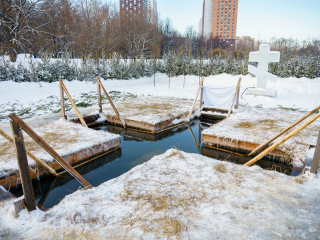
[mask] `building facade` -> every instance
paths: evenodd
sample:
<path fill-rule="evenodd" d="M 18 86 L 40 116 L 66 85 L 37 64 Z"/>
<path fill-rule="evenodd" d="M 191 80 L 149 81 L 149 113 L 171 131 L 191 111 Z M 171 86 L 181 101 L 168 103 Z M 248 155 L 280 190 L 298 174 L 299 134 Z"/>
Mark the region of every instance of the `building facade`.
<path fill-rule="evenodd" d="M 204 0 L 203 6 L 202 27 L 202 32 L 201 30 L 203 36 L 208 38 L 210 36 L 213 38 L 219 38 L 221 41 L 228 42 L 234 47 L 236 36 L 237 28 L 238 6 L 239 0 Z"/>
<path fill-rule="evenodd" d="M 140 14 L 144 17 L 146 21 L 150 23 L 157 24 L 158 20 L 157 9 L 157 1 L 155 0 L 120 0 L 120 12 L 122 15 L 126 15 L 134 13 L 136 14 Z"/>

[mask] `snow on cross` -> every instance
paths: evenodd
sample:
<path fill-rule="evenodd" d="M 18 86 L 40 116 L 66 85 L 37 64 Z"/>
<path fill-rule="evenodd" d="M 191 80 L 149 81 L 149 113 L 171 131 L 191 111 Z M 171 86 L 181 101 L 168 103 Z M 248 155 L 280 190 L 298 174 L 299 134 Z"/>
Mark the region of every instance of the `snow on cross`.
<path fill-rule="evenodd" d="M 265 96 L 276 97 L 278 91 L 274 90 L 266 90 L 267 84 L 267 80 L 270 80 L 276 83 L 277 81 L 277 76 L 274 75 L 268 72 L 268 67 L 270 62 L 279 62 L 280 58 L 280 52 L 274 51 L 270 51 L 270 45 L 268 44 L 262 44 L 259 48 L 259 52 L 251 52 L 249 56 L 249 61 L 252 62 L 258 62 L 258 67 L 255 67 L 251 65 L 248 66 L 248 71 L 253 74 L 257 77 L 257 82 L 256 89 L 251 89 L 246 92 L 247 95 L 263 95 Z"/>

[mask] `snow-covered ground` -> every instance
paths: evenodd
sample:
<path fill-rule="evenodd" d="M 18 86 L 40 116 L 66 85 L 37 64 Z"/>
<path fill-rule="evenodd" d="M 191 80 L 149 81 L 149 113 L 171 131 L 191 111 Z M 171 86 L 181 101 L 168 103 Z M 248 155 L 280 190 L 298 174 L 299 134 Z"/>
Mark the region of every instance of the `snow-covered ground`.
<path fill-rule="evenodd" d="M 275 172 L 263 170 L 257 167 L 246 167 L 215 160 L 196 154 L 181 153 L 175 150 L 170 150 L 166 153 L 156 157 L 144 164 L 138 166 L 127 173 L 90 190 L 80 190 L 68 196 L 47 212 L 37 210 L 28 214 L 26 210 L 22 210 L 19 216 L 15 216 L 12 201 L 0 201 L 0 238 L 17 239 L 23 238 L 30 239 L 60 239 L 65 238 L 82 239 L 168 239 L 287 239 L 317 239 L 320 234 L 320 183 L 319 176 L 307 172 L 298 177 L 291 177 Z M 9 121 L 4 116 L 12 111 L 20 113 L 21 117 L 36 116 L 59 110 L 59 83 L 16 83 L 8 81 L 0 83 L 0 121 Z M 269 88 L 277 87 L 279 96 L 273 99 L 266 97 L 244 96 L 240 100 L 240 104 L 264 108 L 288 108 L 292 110 L 305 111 L 313 109 L 320 104 L 320 79 L 305 79 L 289 78 L 279 80 L 277 84 L 270 83 Z M 153 87 L 153 77 L 127 81 L 119 80 L 110 80 L 102 81 L 108 92 L 117 91 L 114 99 L 121 99 L 120 95 L 124 92 L 136 95 L 170 97 L 193 99 L 199 83 L 199 77 L 188 75 L 183 89 L 183 77 L 171 77 L 171 87 L 165 74 L 156 74 L 156 87 Z M 96 102 L 96 83 L 74 81 L 65 83 L 70 93 L 79 103 L 87 100 L 86 92 L 93 96 L 90 101 L 90 106 Z M 206 78 L 204 86 L 235 86 L 239 77 L 223 74 Z M 255 79 L 250 76 L 240 76 L 243 78 L 241 90 L 255 85 Z M 310 164 L 314 151 L 310 150 L 308 156 L 307 166 Z M 24 108 L 34 113 L 32 115 L 24 114 Z"/>
<path fill-rule="evenodd" d="M 258 167 L 245 167 L 226 162 L 217 161 L 197 154 L 190 154 L 174 150 L 169 150 L 164 154 L 160 155 L 122 175 L 95 188 L 84 191 L 80 190 L 66 197 L 56 206 L 46 212 L 35 210 L 29 214 L 23 209 L 17 218 L 13 213 L 13 206 L 12 201 L 3 201 L 0 206 L 0 236 L 10 239 L 158 239 L 318 239 L 320 232 L 320 180 L 311 176 L 305 176 L 298 178 L 290 177 L 276 172 L 263 170 Z"/>
<path fill-rule="evenodd" d="M 18 83 L 10 81 L 0 82 L 0 122 L 9 120 L 5 116 L 14 111 L 21 115 L 21 117 L 28 117 L 50 113 L 59 111 L 60 107 L 59 82 L 49 83 L 40 82 L 42 83 L 28 82 Z M 320 104 L 320 79 L 292 78 L 280 79 L 277 84 L 269 82 L 268 88 L 278 88 L 278 98 L 259 97 L 243 95 L 239 102 L 243 105 L 256 106 L 266 108 L 292 108 L 304 111 L 311 110 Z M 185 83 L 185 88 L 183 88 L 184 76 L 171 78 L 170 89 L 169 86 L 169 80 L 167 76 L 160 73 L 156 75 L 156 87 L 154 87 L 154 79 L 145 77 L 140 79 L 124 80 L 102 80 L 103 84 L 108 92 L 112 91 L 118 96 L 124 92 L 136 95 L 144 95 L 174 97 L 181 98 L 194 99 L 199 82 L 199 77 L 195 76 L 186 76 Z M 77 103 L 88 102 L 90 106 L 97 104 L 96 89 L 97 89 L 96 82 L 65 81 L 65 85 Z M 249 76 L 234 76 L 226 74 L 222 74 L 205 78 L 204 85 L 209 87 L 222 86 L 236 86 L 239 77 L 242 77 L 241 92 L 243 92 L 246 88 L 255 86 L 255 78 Z M 88 100 L 88 93 L 93 96 Z"/>

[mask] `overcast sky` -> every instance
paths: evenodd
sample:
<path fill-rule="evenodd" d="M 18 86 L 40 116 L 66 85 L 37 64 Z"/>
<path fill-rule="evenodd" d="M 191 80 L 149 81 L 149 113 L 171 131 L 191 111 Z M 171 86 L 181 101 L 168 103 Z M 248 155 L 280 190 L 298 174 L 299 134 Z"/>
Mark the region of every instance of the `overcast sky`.
<path fill-rule="evenodd" d="M 268 40 L 274 36 L 279 38 L 283 37 L 287 38 L 291 37 L 295 39 L 302 40 L 310 38 L 320 38 L 320 0 L 239 0 L 237 36 L 243 36 L 248 35 L 258 39 L 260 34 L 260 40 Z M 193 25 L 198 31 L 198 24 L 202 14 L 202 6 L 203 0 L 157 0 L 159 14 L 161 19 L 168 17 L 172 20 L 174 27 L 182 33 L 188 25 Z M 120 0 L 110 0 L 118 4 Z"/>

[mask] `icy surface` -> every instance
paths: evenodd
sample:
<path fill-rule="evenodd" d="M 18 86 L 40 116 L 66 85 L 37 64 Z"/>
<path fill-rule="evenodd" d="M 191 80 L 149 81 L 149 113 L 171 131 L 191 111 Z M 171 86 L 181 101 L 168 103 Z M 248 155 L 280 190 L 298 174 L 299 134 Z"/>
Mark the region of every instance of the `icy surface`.
<path fill-rule="evenodd" d="M 265 109 L 254 107 L 241 107 L 235 114 L 231 114 L 230 118 L 218 123 L 203 131 L 202 134 L 209 135 L 213 135 L 218 137 L 221 139 L 228 138 L 234 140 L 239 140 L 252 143 L 261 144 L 272 138 L 295 122 L 307 113 L 303 112 L 280 109 Z M 281 145 L 277 148 L 288 154 L 289 158 L 285 158 L 285 160 L 293 159 L 295 166 L 304 166 L 310 145 L 316 145 L 317 139 L 320 129 L 320 120 L 318 119 L 303 130 Z M 284 134 L 273 142 L 274 143 L 283 138 L 287 134 Z M 309 118 L 304 121 L 305 123 Z"/>
<path fill-rule="evenodd" d="M 97 131 L 92 129 L 86 128 L 79 124 L 72 123 L 62 119 L 54 121 L 50 121 L 39 118 L 39 119 L 28 120 L 27 123 L 34 122 L 30 125 L 37 134 L 41 137 L 61 156 L 65 156 L 76 153 L 89 148 L 120 138 L 119 135 L 110 133 L 103 131 Z M 14 152 L 15 152 L 13 144 L 0 135 L 0 146 L 1 150 L 0 155 L 0 178 L 7 176 L 13 172 L 18 170 L 17 160 Z M 24 137 L 26 148 L 36 156 L 46 162 L 50 162 L 54 159 L 33 140 L 28 135 L 24 133 Z M 10 124 L 2 124 L 0 128 L 7 132 L 8 136 L 13 136 L 8 126 Z M 35 161 L 28 157 L 29 165 L 31 167 L 35 165 Z"/>
<path fill-rule="evenodd" d="M 6 236 L 10 239 L 17 239 L 21 238 L 30 239 L 110 239 L 207 239 L 316 239 L 319 235 L 320 215 L 320 180 L 314 175 L 302 176 L 298 178 L 290 177 L 276 172 L 263 170 L 258 167 L 245 167 L 215 160 L 196 154 L 189 154 L 175 150 L 169 150 L 164 154 L 160 155 L 145 163 L 134 168 L 127 173 L 90 190 L 80 190 L 66 197 L 56 206 L 46 212 L 36 210 L 28 214 L 26 210 L 22 210 L 17 218 L 13 213 L 14 209 L 12 201 L 4 201 L 0 207 L 0 236 Z"/>

